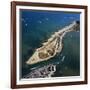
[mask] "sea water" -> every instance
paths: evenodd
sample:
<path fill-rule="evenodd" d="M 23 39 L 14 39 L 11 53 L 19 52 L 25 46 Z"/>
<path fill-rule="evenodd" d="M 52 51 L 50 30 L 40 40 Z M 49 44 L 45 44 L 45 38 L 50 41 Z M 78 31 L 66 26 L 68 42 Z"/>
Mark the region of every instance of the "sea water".
<path fill-rule="evenodd" d="M 80 74 L 80 31 L 78 32 L 70 32 L 65 35 L 63 39 L 63 48 L 61 53 L 59 53 L 54 57 L 47 61 L 45 61 L 32 65 L 27 65 L 26 62 L 32 55 L 35 51 L 35 49 L 36 49 L 42 46 L 42 43 L 47 41 L 50 36 L 55 32 L 59 30 L 72 23 L 72 22 L 77 20 L 80 21 L 80 13 L 67 12 L 53 11 L 44 11 L 26 10 L 21 10 L 20 13 L 20 46 L 20 69 L 21 73 L 20 74 L 21 78 L 25 76 L 26 75 L 31 72 L 32 68 L 43 67 L 45 65 L 52 64 L 56 65 L 56 71 L 52 77 L 70 76 L 79 76 Z"/>

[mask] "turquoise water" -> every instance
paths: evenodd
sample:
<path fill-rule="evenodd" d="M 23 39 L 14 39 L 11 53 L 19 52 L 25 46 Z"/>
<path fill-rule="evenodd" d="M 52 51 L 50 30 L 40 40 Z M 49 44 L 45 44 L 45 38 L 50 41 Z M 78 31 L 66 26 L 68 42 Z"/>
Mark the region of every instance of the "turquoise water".
<path fill-rule="evenodd" d="M 74 21 L 79 20 L 80 22 L 80 13 L 60 12 L 43 11 L 25 10 L 21 10 L 20 13 L 20 20 L 21 40 L 21 44 L 20 46 L 21 50 L 20 55 L 21 53 L 21 57 L 20 61 L 21 61 L 20 69 L 22 73 L 20 74 L 21 76 L 21 78 L 31 72 L 31 68 L 36 67 L 43 67 L 45 65 L 51 64 L 51 63 L 56 65 L 56 70 L 57 70 L 53 76 L 53 77 L 70 76 L 79 76 L 80 74 L 80 32 L 71 32 L 66 34 L 63 40 L 63 48 L 62 52 L 58 54 L 50 60 L 41 62 L 33 65 L 27 65 L 26 62 L 32 55 L 34 53 L 35 49 L 40 47 L 41 45 L 42 47 L 42 43 L 46 41 L 53 33 L 66 26 L 67 25 L 68 25 Z M 63 59 L 64 56 L 64 61 Z"/>

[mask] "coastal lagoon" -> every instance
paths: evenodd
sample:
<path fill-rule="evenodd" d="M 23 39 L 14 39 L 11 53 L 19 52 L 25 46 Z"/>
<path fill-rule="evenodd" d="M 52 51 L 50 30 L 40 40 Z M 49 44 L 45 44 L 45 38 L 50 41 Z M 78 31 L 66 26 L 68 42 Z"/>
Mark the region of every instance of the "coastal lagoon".
<path fill-rule="evenodd" d="M 65 35 L 63 39 L 63 48 L 61 52 L 56 55 L 52 58 L 46 61 L 45 61 L 31 65 L 26 64 L 26 61 L 30 58 L 37 48 L 41 47 L 42 45 L 42 43 L 46 42 L 51 36 L 53 34 L 59 30 L 65 27 L 66 26 L 70 25 L 73 21 L 80 21 L 80 13 L 67 12 L 55 11 L 48 11 L 30 10 L 22 10 L 24 9 L 20 10 L 20 35 L 21 39 L 20 46 L 20 55 L 21 53 L 20 60 L 20 69 L 21 73 L 20 74 L 21 78 L 22 78 L 33 70 L 33 68 L 35 69 L 40 68 L 47 65 L 52 64 L 56 65 L 56 70 L 52 77 L 56 77 L 73 76 L 79 76 L 80 74 L 80 31 L 76 32 L 70 32 Z"/>

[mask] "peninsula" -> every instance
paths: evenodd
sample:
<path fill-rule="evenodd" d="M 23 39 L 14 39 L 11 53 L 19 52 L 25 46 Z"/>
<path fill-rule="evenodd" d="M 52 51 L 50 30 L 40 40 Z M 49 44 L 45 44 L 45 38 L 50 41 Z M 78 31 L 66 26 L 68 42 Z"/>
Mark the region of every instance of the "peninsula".
<path fill-rule="evenodd" d="M 63 29 L 59 30 L 57 31 L 59 32 L 55 32 L 47 41 L 48 42 L 44 42 L 42 45 L 42 47 L 36 49 L 36 50 L 32 56 L 28 59 L 26 63 L 30 65 L 32 64 L 36 64 L 36 63 L 49 60 L 49 59 L 54 57 L 56 54 L 61 52 L 63 47 L 63 41 L 62 43 L 63 39 L 63 38 L 66 34 L 67 33 L 73 31 L 77 31 L 80 25 L 80 22 L 78 21 L 74 21 L 69 25 L 64 27 Z"/>
<path fill-rule="evenodd" d="M 55 73 L 56 69 L 56 65 L 50 64 L 39 68 L 34 69 L 28 74 L 23 77 L 24 78 L 45 78 L 50 77 Z"/>

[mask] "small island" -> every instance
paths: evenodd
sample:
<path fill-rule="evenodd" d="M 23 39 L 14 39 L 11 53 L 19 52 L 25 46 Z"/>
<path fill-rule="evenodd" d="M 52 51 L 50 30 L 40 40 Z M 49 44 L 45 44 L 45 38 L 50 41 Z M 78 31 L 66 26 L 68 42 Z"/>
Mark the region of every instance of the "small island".
<path fill-rule="evenodd" d="M 47 41 L 48 42 L 44 42 L 42 45 L 42 47 L 36 49 L 36 50 L 32 56 L 28 59 L 26 63 L 30 65 L 35 64 L 39 62 L 45 61 L 49 60 L 49 59 L 54 57 L 56 54 L 61 52 L 63 47 L 63 38 L 66 34 L 67 33 L 72 31 L 76 31 L 80 29 L 78 29 L 80 25 L 80 22 L 78 21 L 73 21 L 70 25 L 66 26 L 62 29 L 60 30 L 57 31 L 59 32 L 55 32 Z"/>

